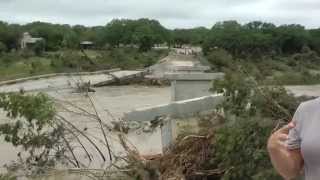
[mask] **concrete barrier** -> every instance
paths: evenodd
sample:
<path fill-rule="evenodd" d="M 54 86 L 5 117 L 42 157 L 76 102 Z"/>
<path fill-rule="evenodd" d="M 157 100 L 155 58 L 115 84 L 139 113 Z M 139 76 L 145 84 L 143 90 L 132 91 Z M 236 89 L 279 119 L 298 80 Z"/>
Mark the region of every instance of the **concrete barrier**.
<path fill-rule="evenodd" d="M 222 95 L 218 94 L 219 95 L 211 95 L 192 99 L 180 101 L 178 101 L 167 104 L 152 107 L 142 108 L 138 109 L 124 114 L 123 119 L 123 120 L 132 121 L 150 121 L 155 119 L 160 116 L 169 116 L 175 118 L 181 118 L 188 117 L 200 112 L 209 110 L 214 108 L 224 100 L 224 98 Z"/>

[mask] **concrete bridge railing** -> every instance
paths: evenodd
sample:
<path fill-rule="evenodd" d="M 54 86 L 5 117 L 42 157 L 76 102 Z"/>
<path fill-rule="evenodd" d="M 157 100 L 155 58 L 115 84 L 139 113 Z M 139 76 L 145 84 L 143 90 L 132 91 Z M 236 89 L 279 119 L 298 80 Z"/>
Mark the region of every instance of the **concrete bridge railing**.
<path fill-rule="evenodd" d="M 170 102 L 172 103 L 157 106 L 137 109 L 133 111 L 124 114 L 123 119 L 123 120 L 130 121 L 139 121 L 137 122 L 146 121 L 150 121 L 156 119 L 157 117 L 164 116 L 169 116 L 175 118 L 181 118 L 188 117 L 200 112 L 205 111 L 212 109 L 213 109 L 224 100 L 224 99 L 223 95 L 219 94 L 215 95 L 211 95 L 197 98 L 180 101 Z"/>
<path fill-rule="evenodd" d="M 175 140 L 177 135 L 176 119 L 181 119 L 186 118 L 193 117 L 197 114 L 202 112 L 214 110 L 218 105 L 224 101 L 224 96 L 220 94 L 216 94 L 187 100 L 172 102 L 172 103 L 151 107 L 138 109 L 125 114 L 123 119 L 129 121 L 136 121 L 141 123 L 145 121 L 150 121 L 155 120 L 159 117 L 166 117 L 161 127 L 161 144 L 164 153 L 168 149 Z"/>

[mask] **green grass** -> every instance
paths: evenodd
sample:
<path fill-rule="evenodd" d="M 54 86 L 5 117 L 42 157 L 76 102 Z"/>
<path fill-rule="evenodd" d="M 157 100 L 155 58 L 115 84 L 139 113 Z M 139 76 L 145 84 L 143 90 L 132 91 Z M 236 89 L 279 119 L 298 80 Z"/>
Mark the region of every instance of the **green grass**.
<path fill-rule="evenodd" d="M 309 85 L 320 84 L 320 74 L 313 74 L 309 72 L 283 72 L 283 73 L 275 75 L 274 75 L 269 83 L 269 84 L 284 85 Z"/>
<path fill-rule="evenodd" d="M 86 58 L 80 51 L 64 50 L 66 51 L 50 52 L 46 53 L 40 57 L 30 55 L 26 56 L 22 54 L 8 54 L 0 56 L 0 81 L 8 80 L 25 77 L 53 73 L 88 71 L 94 71 L 115 68 L 119 68 L 128 70 L 144 68 L 153 64 L 168 54 L 168 50 L 153 50 L 148 52 L 142 53 L 135 49 L 122 48 L 110 50 L 100 51 L 90 50 L 86 52 L 90 59 Z"/>
<path fill-rule="evenodd" d="M 1 81 L 6 80 L 20 78 L 35 75 L 45 74 L 52 73 L 56 72 L 55 69 L 50 66 L 51 60 L 46 58 L 32 57 L 34 58 L 30 58 L 25 61 L 19 61 L 6 65 L 1 65 L 0 68 L 0 79 Z M 36 64 L 36 68 L 32 67 L 32 63 Z"/>

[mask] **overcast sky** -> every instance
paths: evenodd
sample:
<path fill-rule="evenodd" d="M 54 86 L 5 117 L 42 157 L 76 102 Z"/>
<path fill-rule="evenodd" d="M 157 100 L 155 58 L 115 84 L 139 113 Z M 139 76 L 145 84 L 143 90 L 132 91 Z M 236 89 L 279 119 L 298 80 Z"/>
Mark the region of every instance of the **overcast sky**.
<path fill-rule="evenodd" d="M 244 23 L 255 20 L 260 20 L 270 22 L 277 24 L 301 24 L 309 28 L 320 27 L 320 0 L 0 0 L 0 20 L 12 23 L 26 23 L 34 21 L 41 21 L 74 25 L 79 24 L 91 26 L 100 25 L 104 25 L 114 18 L 126 18 L 135 19 L 145 17 L 159 20 L 162 24 L 168 28 L 186 28 L 200 26 L 211 27 L 215 22 L 226 20 L 235 20 Z"/>

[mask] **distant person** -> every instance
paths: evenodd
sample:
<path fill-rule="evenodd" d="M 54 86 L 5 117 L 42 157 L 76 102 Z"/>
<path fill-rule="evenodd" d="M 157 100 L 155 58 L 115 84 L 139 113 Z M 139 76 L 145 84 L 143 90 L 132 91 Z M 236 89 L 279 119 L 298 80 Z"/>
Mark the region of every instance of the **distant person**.
<path fill-rule="evenodd" d="M 317 99 L 308 101 L 301 104 L 295 112 L 292 122 L 282 128 L 271 135 L 268 141 L 268 150 L 273 165 L 279 174 L 283 176 L 287 180 L 289 180 L 303 175 L 306 180 L 320 180 L 320 98 Z"/>

